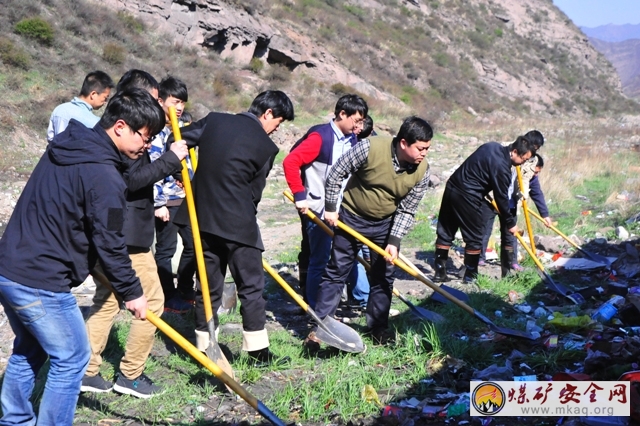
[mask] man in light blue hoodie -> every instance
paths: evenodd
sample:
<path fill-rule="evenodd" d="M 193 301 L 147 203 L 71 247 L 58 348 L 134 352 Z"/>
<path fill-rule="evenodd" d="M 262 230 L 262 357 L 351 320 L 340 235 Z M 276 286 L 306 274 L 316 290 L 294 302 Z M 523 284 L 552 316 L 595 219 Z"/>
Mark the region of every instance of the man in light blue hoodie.
<path fill-rule="evenodd" d="M 107 103 L 114 83 L 110 76 L 101 71 L 94 71 L 86 75 L 80 93 L 69 102 L 57 106 L 53 111 L 50 120 L 47 132 L 47 139 L 50 143 L 55 136 L 64 131 L 67 127 L 71 119 L 75 119 L 87 127 L 92 128 L 97 124 L 100 118 L 93 113 Z"/>

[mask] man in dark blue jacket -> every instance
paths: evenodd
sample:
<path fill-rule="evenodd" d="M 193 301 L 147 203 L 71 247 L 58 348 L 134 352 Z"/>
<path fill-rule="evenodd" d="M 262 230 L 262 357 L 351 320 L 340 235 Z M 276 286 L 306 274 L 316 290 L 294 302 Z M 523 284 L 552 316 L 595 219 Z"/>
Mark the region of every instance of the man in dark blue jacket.
<path fill-rule="evenodd" d="M 481 146 L 459 166 L 447 182 L 438 217 L 434 281 L 447 281 L 446 268 L 448 253 L 458 229 L 460 229 L 465 246 L 464 259 L 465 272 L 462 282 L 469 283 L 475 282 L 476 278 L 486 220 L 482 213 L 484 197 L 492 191 L 506 229 L 514 235 L 518 230 L 515 217 L 510 213 L 508 191 L 512 178 L 511 167 L 520 165 L 530 158 L 534 149 L 532 142 L 521 136 L 508 146 L 503 146 L 496 142 L 490 142 Z"/>
<path fill-rule="evenodd" d="M 0 299 L 16 337 L 4 378 L 0 399 L 3 415 L 0 424 L 72 425 L 83 375 L 89 359 L 90 349 L 82 315 L 69 288 L 81 285 L 98 259 L 115 289 L 137 318 L 145 318 L 147 302 L 128 255 L 122 231 L 126 209 L 125 204 L 126 187 L 120 173 L 127 158 L 135 159 L 144 153 L 146 141 L 164 127 L 164 113 L 154 98 L 145 91 L 136 89 L 118 94 L 110 101 L 102 118 L 93 130 L 72 119 L 68 128 L 51 142 L 27 183 L 0 242 Z M 51 363 L 37 418 L 30 400 L 37 375 L 48 357 Z"/>

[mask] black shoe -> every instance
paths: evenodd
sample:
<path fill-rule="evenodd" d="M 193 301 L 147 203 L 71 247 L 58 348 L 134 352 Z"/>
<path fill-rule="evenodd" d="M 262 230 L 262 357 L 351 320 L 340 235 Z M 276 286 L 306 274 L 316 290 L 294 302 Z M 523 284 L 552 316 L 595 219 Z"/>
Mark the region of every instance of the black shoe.
<path fill-rule="evenodd" d="M 102 393 L 109 392 L 113 389 L 114 385 L 113 383 L 107 381 L 99 374 L 95 376 L 87 376 L 86 373 L 82 379 L 81 387 L 80 391 L 85 392 Z"/>
<path fill-rule="evenodd" d="M 126 379 L 121 373 L 119 376 L 114 386 L 114 390 L 119 393 L 131 395 L 138 398 L 147 399 L 163 392 L 162 388 L 153 384 L 152 380 L 142 373 L 138 378 L 132 380 Z"/>
<path fill-rule="evenodd" d="M 395 341 L 395 331 L 391 329 L 387 328 L 375 328 L 373 329 L 367 329 L 363 334 L 370 337 L 376 344 L 381 345 L 393 344 Z"/>
<path fill-rule="evenodd" d="M 446 265 L 448 257 L 448 249 L 436 249 L 436 258 L 434 262 L 434 268 L 435 272 L 433 282 L 447 282 L 450 280 L 446 272 Z"/>
<path fill-rule="evenodd" d="M 465 270 L 462 282 L 465 284 L 477 284 L 478 269 L 478 265 L 480 254 L 472 254 L 465 252 L 464 257 L 464 264 Z"/>
<path fill-rule="evenodd" d="M 248 351 L 250 362 L 254 367 L 259 368 L 263 368 L 272 366 L 275 367 L 281 366 L 290 362 L 291 360 L 289 356 L 279 357 L 270 352 L 269 348 L 264 348 L 264 349 L 253 351 Z"/>

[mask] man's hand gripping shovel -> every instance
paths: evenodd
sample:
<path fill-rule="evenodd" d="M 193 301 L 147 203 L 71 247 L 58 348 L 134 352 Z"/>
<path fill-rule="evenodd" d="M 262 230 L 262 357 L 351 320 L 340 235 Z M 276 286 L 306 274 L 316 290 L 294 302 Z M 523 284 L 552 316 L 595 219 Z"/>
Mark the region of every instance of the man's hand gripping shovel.
<path fill-rule="evenodd" d="M 227 388 L 238 395 L 261 414 L 266 419 L 276 426 L 283 426 L 286 424 L 281 420 L 267 407 L 259 400 L 252 395 L 230 376 L 226 372 L 222 370 L 218 364 L 203 354 L 192 344 L 165 322 L 151 311 L 147 309 L 146 314 L 146 319 L 155 326 L 168 337 L 193 357 L 197 361 L 206 368 L 225 384 Z M 106 288 L 110 289 L 120 304 L 125 305 L 117 295 L 107 277 L 97 270 L 93 270 L 91 274 L 98 282 Z"/>
<path fill-rule="evenodd" d="M 215 334 L 215 327 L 210 297 L 207 273 L 204 261 L 202 244 L 195 206 L 194 197 L 187 165 L 186 160 L 182 160 L 182 176 L 183 182 L 193 234 L 198 271 L 198 276 L 202 291 L 205 314 L 209 333 L 209 344 L 206 349 L 205 353 L 209 359 L 213 361 L 231 378 L 235 378 L 233 370 L 218 344 Z M 174 108 L 170 107 L 169 112 L 172 128 L 175 140 L 181 140 L 181 134 L 177 116 Z"/>

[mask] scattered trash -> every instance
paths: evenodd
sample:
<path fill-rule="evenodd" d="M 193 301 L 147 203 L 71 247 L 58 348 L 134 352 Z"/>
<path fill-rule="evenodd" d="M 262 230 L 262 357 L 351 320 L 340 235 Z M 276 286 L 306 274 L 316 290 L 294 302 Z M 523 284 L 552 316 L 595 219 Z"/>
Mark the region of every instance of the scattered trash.
<path fill-rule="evenodd" d="M 550 348 L 556 348 L 558 345 L 558 336 L 556 335 L 551 335 L 546 339 L 544 343 L 545 347 Z"/>
<path fill-rule="evenodd" d="M 379 399 L 378 395 L 374 387 L 370 385 L 365 385 L 362 390 L 361 394 L 363 399 L 367 402 L 372 402 L 381 407 L 383 406 Z"/>
<path fill-rule="evenodd" d="M 547 317 L 547 311 L 546 309 L 542 307 L 538 307 L 534 312 L 534 316 L 537 318 Z"/>
<path fill-rule="evenodd" d="M 609 355 L 600 351 L 593 351 L 589 348 L 587 351 L 587 356 L 584 361 L 584 369 L 585 373 L 600 371 L 606 367 L 608 367 L 611 359 Z"/>
<path fill-rule="evenodd" d="M 447 417 L 452 417 L 467 413 L 469 412 L 470 408 L 470 398 L 468 393 L 465 393 L 447 407 Z"/>
<path fill-rule="evenodd" d="M 399 418 L 402 416 L 402 409 L 399 407 L 388 405 L 384 407 L 382 416 L 385 417 L 393 416 Z"/>
<path fill-rule="evenodd" d="M 513 380 L 518 382 L 527 381 L 537 381 L 537 376 L 535 375 L 527 375 L 523 376 L 514 376 Z"/>
<path fill-rule="evenodd" d="M 624 426 L 629 424 L 629 417 L 615 416 L 604 417 L 602 416 L 581 416 L 580 419 L 581 424 L 587 426 L 615 426 L 619 425 Z"/>
<path fill-rule="evenodd" d="M 550 320 L 547 324 L 552 325 L 558 329 L 567 330 L 575 330 L 587 328 L 593 325 L 594 321 L 589 316 L 585 315 L 577 316 L 564 316 L 558 312 L 554 312 L 554 319 Z"/>
<path fill-rule="evenodd" d="M 513 376 L 513 370 L 508 367 L 498 367 L 496 363 L 482 370 L 478 371 L 479 370 L 474 371 L 472 378 L 481 380 L 486 381 L 492 380 L 497 381 L 506 381 L 510 380 Z"/>
<path fill-rule="evenodd" d="M 407 400 L 403 400 L 398 403 L 398 407 L 405 408 L 417 408 L 421 403 L 422 402 L 414 397 L 410 398 L 412 399 Z"/>
<path fill-rule="evenodd" d="M 496 310 L 495 313 L 494 313 L 497 318 L 501 318 L 503 314 L 502 315 L 502 311 L 498 310 Z"/>
<path fill-rule="evenodd" d="M 531 306 L 522 304 L 523 305 L 515 305 L 514 308 L 519 311 L 526 314 L 530 313 L 532 311 L 532 307 Z"/>

